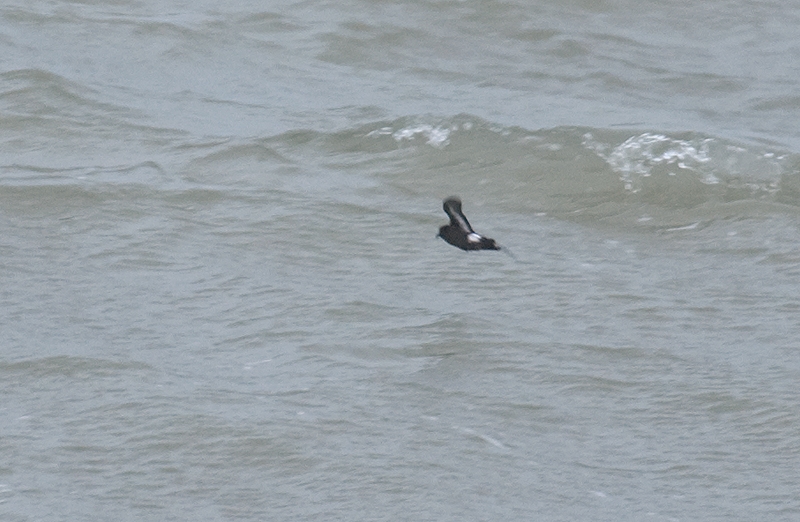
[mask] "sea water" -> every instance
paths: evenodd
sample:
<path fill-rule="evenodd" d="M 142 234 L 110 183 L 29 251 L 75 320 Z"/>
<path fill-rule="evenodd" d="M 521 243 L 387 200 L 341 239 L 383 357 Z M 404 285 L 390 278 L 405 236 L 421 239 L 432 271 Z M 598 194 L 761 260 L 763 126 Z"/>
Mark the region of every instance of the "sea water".
<path fill-rule="evenodd" d="M 800 6 L 769 1 L 651 2 L 396 1 L 201 2 L 7 1 L 0 9 L 0 517 L 4 520 L 422 520 L 665 521 L 798 520 L 800 457 L 800 245 L 800 49 Z M 513 252 L 462 252 L 435 238 L 447 196 L 458 196 L 473 227 Z"/>

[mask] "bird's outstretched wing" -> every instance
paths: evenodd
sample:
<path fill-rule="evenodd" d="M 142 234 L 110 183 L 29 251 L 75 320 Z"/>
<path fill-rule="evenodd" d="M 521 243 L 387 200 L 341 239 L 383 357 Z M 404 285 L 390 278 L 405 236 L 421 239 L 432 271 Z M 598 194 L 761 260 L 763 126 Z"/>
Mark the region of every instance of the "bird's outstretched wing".
<path fill-rule="evenodd" d="M 473 234 L 475 233 L 461 209 L 461 202 L 459 198 L 451 197 L 445 200 L 443 204 L 443 208 L 446 214 L 449 216 L 451 225 L 459 227 L 465 234 Z"/>

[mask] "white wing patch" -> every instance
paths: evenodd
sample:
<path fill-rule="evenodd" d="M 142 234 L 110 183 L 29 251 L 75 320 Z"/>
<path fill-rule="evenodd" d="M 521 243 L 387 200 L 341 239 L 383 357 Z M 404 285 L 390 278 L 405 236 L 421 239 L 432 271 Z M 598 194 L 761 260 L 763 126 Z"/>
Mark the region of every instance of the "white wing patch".
<path fill-rule="evenodd" d="M 475 233 L 474 232 L 464 216 L 460 213 L 455 213 L 455 219 L 457 222 L 459 227 L 465 232 Z"/>
<path fill-rule="evenodd" d="M 467 235 L 467 240 L 472 243 L 479 243 L 483 237 L 478 234 L 473 232 Z"/>

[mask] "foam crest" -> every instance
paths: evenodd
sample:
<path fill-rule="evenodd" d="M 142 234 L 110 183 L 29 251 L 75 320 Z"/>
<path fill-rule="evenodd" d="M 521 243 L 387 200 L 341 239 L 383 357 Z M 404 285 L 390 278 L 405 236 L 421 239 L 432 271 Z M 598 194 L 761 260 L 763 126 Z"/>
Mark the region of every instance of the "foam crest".
<path fill-rule="evenodd" d="M 711 160 L 710 151 L 711 138 L 705 138 L 693 141 L 671 138 L 662 134 L 644 133 L 629 138 L 619 145 L 610 149 L 605 145 L 595 141 L 591 133 L 586 133 L 584 145 L 593 150 L 608 163 L 613 170 L 619 173 L 626 190 L 633 192 L 641 191 L 641 178 L 651 176 L 655 167 L 664 166 L 670 168 L 669 175 L 675 175 L 675 169 L 699 173 L 698 179 L 707 185 L 717 184 L 720 180 L 708 166 Z"/>

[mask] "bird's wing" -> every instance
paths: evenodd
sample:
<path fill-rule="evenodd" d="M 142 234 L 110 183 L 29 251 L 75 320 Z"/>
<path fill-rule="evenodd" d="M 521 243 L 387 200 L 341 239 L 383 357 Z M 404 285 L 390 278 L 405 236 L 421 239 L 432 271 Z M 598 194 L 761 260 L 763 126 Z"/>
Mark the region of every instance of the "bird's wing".
<path fill-rule="evenodd" d="M 444 201 L 443 208 L 445 212 L 450 218 L 451 225 L 456 226 L 468 234 L 474 233 L 474 232 L 467 219 L 461 211 L 461 201 L 456 198 L 449 198 Z"/>

